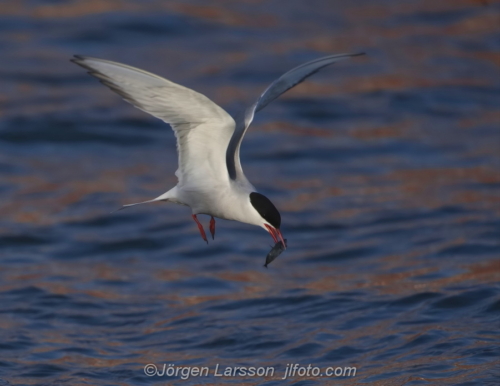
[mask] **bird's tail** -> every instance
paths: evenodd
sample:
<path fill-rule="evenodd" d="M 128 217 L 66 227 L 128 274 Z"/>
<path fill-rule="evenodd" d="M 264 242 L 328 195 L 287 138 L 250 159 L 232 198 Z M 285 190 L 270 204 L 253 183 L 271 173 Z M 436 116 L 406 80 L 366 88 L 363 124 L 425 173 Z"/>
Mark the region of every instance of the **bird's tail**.
<path fill-rule="evenodd" d="M 152 200 L 150 200 L 142 202 L 129 204 L 124 205 L 112 212 L 110 213 L 114 213 L 116 212 L 133 206 L 138 205 L 155 202 L 160 200 L 154 199 Z"/>
<path fill-rule="evenodd" d="M 119 208 L 112 212 L 110 213 L 114 213 L 121 210 L 137 205 L 145 204 L 160 201 L 169 201 L 169 199 L 171 196 L 171 191 L 169 191 L 165 193 L 154 199 L 141 202 L 123 205 L 123 206 Z"/>

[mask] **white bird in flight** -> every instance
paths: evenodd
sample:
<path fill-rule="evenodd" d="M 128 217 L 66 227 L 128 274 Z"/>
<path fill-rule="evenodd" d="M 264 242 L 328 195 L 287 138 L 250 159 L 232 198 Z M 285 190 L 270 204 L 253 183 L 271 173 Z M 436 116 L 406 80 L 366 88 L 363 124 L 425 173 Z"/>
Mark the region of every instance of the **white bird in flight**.
<path fill-rule="evenodd" d="M 71 61 L 85 68 L 91 74 L 134 106 L 170 124 L 177 138 L 178 168 L 175 174 L 178 179 L 177 185 L 157 198 L 143 202 L 123 206 L 122 208 L 140 204 L 162 201 L 189 206 L 192 211 L 192 216 L 198 227 L 203 240 L 208 241 L 203 227 L 197 218 L 198 213 L 211 216 L 209 228 L 213 239 L 215 235 L 215 217 L 228 220 L 233 220 L 261 227 L 268 231 L 276 244 L 280 242 L 285 250 L 286 245 L 281 232 L 281 215 L 269 199 L 256 191 L 243 172 L 240 160 L 240 147 L 243 138 L 256 113 L 282 94 L 321 69 L 338 61 L 363 54 L 362 53 L 331 55 L 307 62 L 287 72 L 272 83 L 246 112 L 243 119 L 237 123 L 228 113 L 205 96 L 195 91 L 148 72 L 126 65 L 106 60 L 76 55 Z"/>

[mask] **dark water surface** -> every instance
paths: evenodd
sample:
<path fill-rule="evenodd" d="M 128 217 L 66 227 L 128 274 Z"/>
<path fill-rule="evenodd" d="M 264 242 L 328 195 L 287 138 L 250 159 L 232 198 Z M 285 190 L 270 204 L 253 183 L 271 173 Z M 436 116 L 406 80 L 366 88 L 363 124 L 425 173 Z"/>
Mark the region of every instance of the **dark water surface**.
<path fill-rule="evenodd" d="M 109 0 L 61 1 L 20 0 L 0 2 L 0 385 L 216 385 L 220 384 L 309 385 L 495 385 L 500 371 L 500 241 L 500 2 L 483 0 L 345 1 L 153 1 Z M 242 157 L 247 177 L 280 208 L 289 248 L 266 269 L 262 267 L 273 240 L 260 228 L 218 220 L 216 240 L 205 246 L 187 208 L 164 204 L 139 207 L 109 215 L 119 205 L 154 198 L 176 184 L 175 136 L 167 126 L 128 105 L 67 60 L 74 54 L 95 56 L 136 65 L 202 92 L 233 113 L 252 100 L 275 78 L 294 66 L 325 54 L 364 51 L 369 55 L 343 62 L 319 73 L 259 113 L 243 144 Z M 283 379 L 288 364 L 326 368 L 356 367 L 356 376 L 332 377 L 296 374 Z M 144 374 L 146 364 L 209 368 L 209 374 L 187 378 Z M 274 368 L 274 375 L 215 377 L 217 363 L 220 371 L 238 366 Z M 208 216 L 199 217 L 208 227 Z"/>

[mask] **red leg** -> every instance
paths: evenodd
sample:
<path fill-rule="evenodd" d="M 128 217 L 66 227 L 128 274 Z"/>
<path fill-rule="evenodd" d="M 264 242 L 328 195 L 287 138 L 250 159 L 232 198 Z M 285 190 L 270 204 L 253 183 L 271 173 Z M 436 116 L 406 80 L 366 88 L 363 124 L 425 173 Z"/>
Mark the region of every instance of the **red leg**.
<path fill-rule="evenodd" d="M 212 236 L 213 241 L 214 240 L 215 232 L 215 220 L 213 216 L 212 215 L 210 222 L 209 228 Z"/>
<path fill-rule="evenodd" d="M 197 224 L 198 228 L 200 232 L 201 236 L 206 243 L 208 244 L 208 241 L 204 230 L 200 222 L 198 221 L 197 216 L 198 215 L 193 214 L 192 217 Z"/>

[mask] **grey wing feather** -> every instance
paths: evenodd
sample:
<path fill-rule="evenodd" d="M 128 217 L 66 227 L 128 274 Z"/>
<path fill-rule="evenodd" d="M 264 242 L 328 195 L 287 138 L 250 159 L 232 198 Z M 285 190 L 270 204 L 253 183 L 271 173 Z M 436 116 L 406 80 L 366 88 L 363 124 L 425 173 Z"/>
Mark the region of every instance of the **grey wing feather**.
<path fill-rule="evenodd" d="M 362 55 L 360 52 L 356 54 L 340 54 L 323 57 L 303 64 L 289 71 L 273 82 L 264 92 L 257 101 L 254 108 L 255 113 L 261 110 L 271 102 L 287 91 L 303 81 L 308 77 L 319 71 L 319 70 L 336 62 L 342 60 L 355 56 Z"/>
<path fill-rule="evenodd" d="M 195 91 L 143 70 L 123 64 L 101 59 L 75 55 L 73 62 L 88 70 L 91 74 L 134 106 L 170 124 L 177 138 L 177 145 L 179 156 L 179 167 L 176 173 L 180 184 L 198 184 L 208 178 L 225 184 L 229 180 L 226 170 L 225 152 L 234 131 L 235 123 L 231 116 L 221 108 L 205 96 Z"/>
<path fill-rule="evenodd" d="M 355 56 L 363 55 L 363 53 L 358 53 L 340 54 L 323 57 L 303 64 L 287 72 L 276 80 L 265 90 L 254 104 L 246 111 L 244 119 L 238 121 L 235 130 L 228 147 L 226 155 L 226 162 L 228 167 L 228 171 L 231 179 L 241 179 L 246 180 L 241 167 L 239 156 L 239 151 L 242 140 L 249 126 L 253 119 L 255 113 L 259 111 L 288 90 L 292 88 L 323 68 L 336 62 L 342 60 Z"/>

